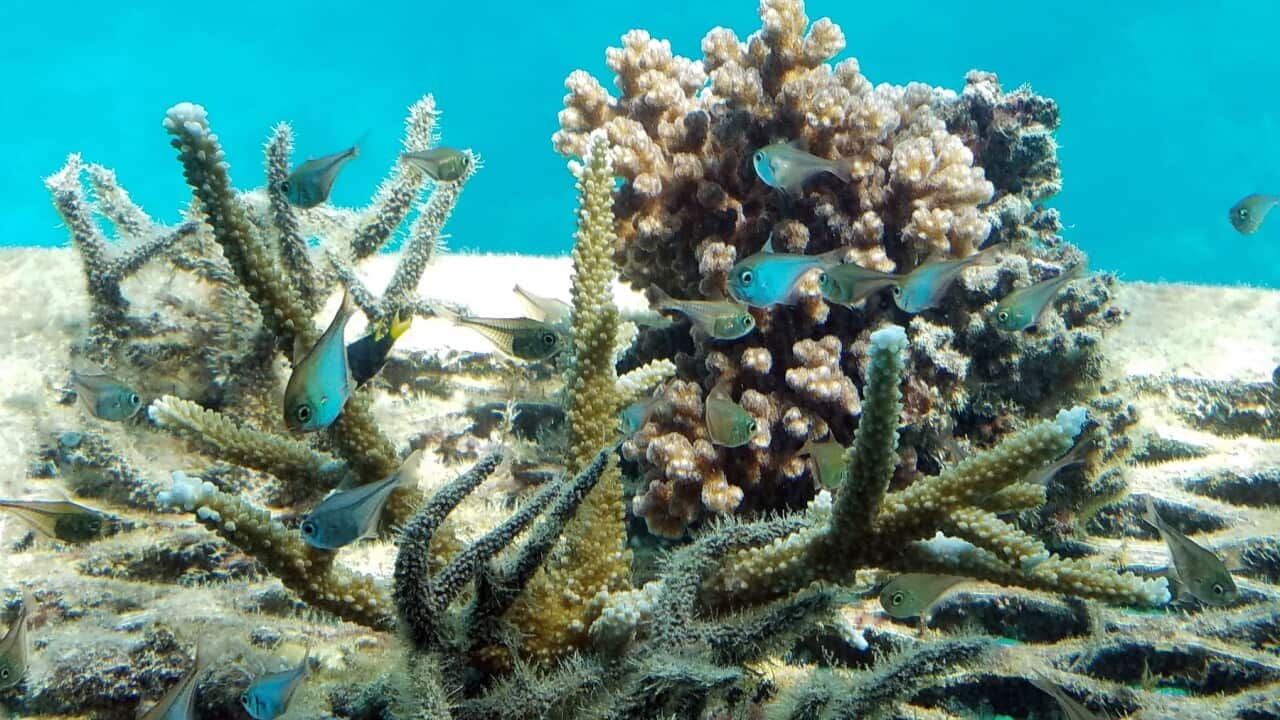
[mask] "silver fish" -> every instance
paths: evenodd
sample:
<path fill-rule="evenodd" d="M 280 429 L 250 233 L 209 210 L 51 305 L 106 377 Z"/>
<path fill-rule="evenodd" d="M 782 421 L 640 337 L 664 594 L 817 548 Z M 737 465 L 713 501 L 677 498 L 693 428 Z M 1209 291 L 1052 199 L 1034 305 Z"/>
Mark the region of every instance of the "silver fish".
<path fill-rule="evenodd" d="M 471 329 L 484 336 L 503 352 L 509 356 L 528 361 L 550 360 L 569 346 L 570 338 L 563 329 L 550 323 L 528 318 L 492 318 L 463 315 L 443 307 L 435 307 L 436 314 L 458 325 Z"/>
<path fill-rule="evenodd" d="M 194 720 L 196 692 L 199 680 L 207 668 L 209 660 L 202 652 L 197 642 L 193 669 L 175 685 L 149 710 L 138 720 Z"/>
<path fill-rule="evenodd" d="M 1260 229 L 1268 214 L 1280 200 L 1280 195 L 1250 194 L 1231 207 L 1228 218 L 1233 226 L 1240 234 L 1249 235 Z"/>
<path fill-rule="evenodd" d="M 1097 720 L 1098 716 L 1070 697 L 1055 683 L 1043 674 L 1040 670 L 1036 669 L 1030 678 L 1030 682 L 1039 689 L 1054 698 L 1061 710 L 1064 717 L 1068 720 Z"/>
<path fill-rule="evenodd" d="M 1150 496 L 1145 497 L 1146 512 L 1143 519 L 1157 530 L 1169 549 L 1177 578 L 1195 598 L 1208 605 L 1230 605 L 1238 597 L 1238 589 L 1222 560 L 1215 554 L 1191 540 L 1185 535 L 1167 524 L 1157 512 Z"/>
<path fill-rule="evenodd" d="M 700 300 L 681 300 L 673 298 L 655 285 L 651 290 L 655 297 L 654 307 L 659 311 L 669 311 L 681 313 L 689 318 L 694 329 L 695 336 L 709 337 L 718 340 L 734 340 L 749 334 L 755 327 L 755 319 L 745 306 L 732 301 Z"/>
<path fill-rule="evenodd" d="M 384 509 L 393 491 L 402 486 L 415 482 L 423 453 L 419 450 L 413 452 L 395 473 L 382 480 L 345 490 L 335 490 L 327 496 L 305 517 L 300 529 L 304 542 L 319 549 L 334 550 L 362 539 L 377 536 Z"/>
<path fill-rule="evenodd" d="M 137 392 L 107 374 L 83 374 L 73 371 L 72 378 L 78 395 L 84 399 L 86 405 L 92 414 L 99 419 L 116 422 L 127 420 L 135 415 L 141 407 L 141 399 Z"/>
<path fill-rule="evenodd" d="M 468 152 L 447 148 L 435 148 L 427 150 L 403 153 L 400 159 L 418 168 L 433 180 L 439 182 L 455 182 L 464 176 L 471 162 L 471 157 Z"/>
<path fill-rule="evenodd" d="M 564 301 L 557 298 L 536 295 L 518 284 L 513 287 L 513 291 L 526 307 L 532 318 L 554 325 L 562 325 L 568 322 L 571 312 L 571 306 Z"/>
<path fill-rule="evenodd" d="M 314 347 L 299 358 L 295 347 L 295 364 L 286 387 L 284 398 L 284 420 L 292 431 L 309 432 L 326 428 L 336 420 L 356 385 L 351 369 L 344 337 L 346 325 L 356 310 L 352 296 L 346 293 L 339 311 Z"/>
<path fill-rule="evenodd" d="M 0 690 L 5 690 L 20 684 L 27 670 L 30 647 L 27 631 L 30 614 L 34 606 L 32 598 L 24 589 L 22 607 L 13 623 L 0 641 Z"/>
<path fill-rule="evenodd" d="M 338 175 L 347 162 L 359 154 L 359 145 L 353 145 L 348 149 L 319 158 L 308 160 L 293 170 L 281 184 L 280 188 L 292 205 L 303 209 L 315 207 L 327 201 Z"/>
<path fill-rule="evenodd" d="M 753 165 L 760 179 L 770 186 L 792 195 L 800 194 L 804 183 L 813 176 L 825 172 L 833 174 L 845 182 L 851 181 L 851 173 L 847 162 L 823 158 L 808 152 L 803 141 L 797 140 L 786 143 L 774 143 L 758 149 L 753 155 Z"/>
<path fill-rule="evenodd" d="M 272 720 L 285 712 L 293 695 L 308 673 L 309 651 L 295 668 L 277 672 L 264 674 L 253 681 L 239 699 L 248 714 L 256 720 Z"/>
<path fill-rule="evenodd" d="M 903 277 L 892 288 L 894 299 L 899 308 L 909 313 L 920 313 L 938 304 L 962 271 L 972 266 L 994 262 L 994 252 L 1000 245 L 989 247 L 974 255 L 959 259 L 948 260 L 938 259 L 929 259 Z"/>
<path fill-rule="evenodd" d="M 738 447 L 747 443 L 758 430 L 758 424 L 755 418 L 740 405 L 732 400 L 727 383 L 722 382 L 717 384 L 709 393 L 704 406 L 704 420 L 713 442 L 726 447 Z"/>
<path fill-rule="evenodd" d="M 998 302 L 994 311 L 996 324 L 1000 329 L 1011 332 L 1023 330 L 1039 325 L 1042 318 L 1056 296 L 1068 283 L 1086 277 L 1088 267 L 1082 262 L 1054 277 L 1013 291 Z"/>
<path fill-rule="evenodd" d="M 910 573 L 897 576 L 884 587 L 879 596 L 880 604 L 891 617 L 902 619 L 919 616 L 926 612 L 950 588 L 969 579 L 964 577 L 930 574 Z"/>
<path fill-rule="evenodd" d="M 111 529 L 110 516 L 88 507 L 66 500 L 28 500 L 0 499 L 0 509 L 12 512 L 46 537 L 69 543 L 85 542 L 99 538 Z"/>

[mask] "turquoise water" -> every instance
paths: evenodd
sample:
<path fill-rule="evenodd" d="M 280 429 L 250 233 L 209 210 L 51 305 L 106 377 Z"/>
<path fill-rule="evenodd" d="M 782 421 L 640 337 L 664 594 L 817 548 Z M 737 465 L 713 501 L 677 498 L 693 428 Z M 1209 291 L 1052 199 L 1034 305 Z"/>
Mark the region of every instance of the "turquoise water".
<path fill-rule="evenodd" d="M 262 183 L 260 146 L 279 119 L 294 123 L 300 156 L 331 153 L 369 132 L 362 158 L 350 165 L 335 192 L 335 203 L 362 205 L 395 158 L 405 107 L 426 92 L 434 93 L 443 112 L 443 142 L 477 149 L 487 165 L 468 186 L 448 228 L 453 248 L 550 254 L 568 251 L 572 233 L 573 187 L 550 143 L 567 73 L 582 66 L 608 81 L 603 52 L 631 27 L 642 27 L 671 40 L 677 53 L 696 57 L 705 30 L 723 24 L 744 35 L 758 25 L 755 0 L 712 3 L 660 0 L 641 3 L 559 2 L 549 12 L 542 4 L 384 2 L 365 10 L 345 0 L 302 3 L 218 3 L 184 13 L 174 3 L 138 2 L 121 11 L 99 2 L 32 3 L 4 9 L 0 26 L 0 71 L 6 79 L 0 105 L 7 168 L 0 178 L 0 244 L 57 246 L 66 240 L 40 182 L 70 151 L 115 169 L 133 196 L 159 217 L 174 220 L 189 197 L 160 123 L 166 108 L 183 99 L 205 104 L 228 153 L 234 181 L 244 188 Z M 1226 209 L 1247 192 L 1280 192 L 1274 149 L 1280 137 L 1280 96 L 1271 89 L 1280 75 L 1280 59 L 1268 51 L 1280 19 L 1280 5 L 1255 2 L 1080 2 L 994 15 L 991 3 L 909 1 L 856 3 L 809 1 L 809 17 L 831 16 L 845 31 L 849 48 L 872 83 L 918 81 L 959 89 L 972 66 L 997 72 L 1007 88 L 1026 83 L 1060 102 L 1064 123 L 1059 133 L 1065 189 L 1052 203 L 1062 210 L 1067 238 L 1086 249 L 1096 267 L 1117 270 L 1123 278 L 1280 286 L 1280 218 L 1250 238 L 1237 235 L 1226 221 Z"/>

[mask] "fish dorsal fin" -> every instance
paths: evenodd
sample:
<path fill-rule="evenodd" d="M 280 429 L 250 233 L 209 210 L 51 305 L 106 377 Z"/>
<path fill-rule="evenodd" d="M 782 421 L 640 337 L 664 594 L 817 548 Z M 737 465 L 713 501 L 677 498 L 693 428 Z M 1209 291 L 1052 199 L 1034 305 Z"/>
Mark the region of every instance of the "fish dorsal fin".
<path fill-rule="evenodd" d="M 776 254 L 776 251 L 773 246 L 774 232 L 771 230 L 764 245 L 759 252 L 766 254 Z"/>
<path fill-rule="evenodd" d="M 786 145 L 796 150 L 808 153 L 810 148 L 809 141 L 804 136 L 799 136 L 788 141 Z"/>
<path fill-rule="evenodd" d="M 708 400 L 714 398 L 726 400 L 732 402 L 732 395 L 730 391 L 731 385 L 729 379 L 719 379 L 709 392 L 707 396 Z"/>
<path fill-rule="evenodd" d="M 306 355 L 310 348 L 306 347 L 305 343 L 300 334 L 295 333 L 293 337 L 293 345 L 291 355 L 291 363 L 295 368 Z"/>

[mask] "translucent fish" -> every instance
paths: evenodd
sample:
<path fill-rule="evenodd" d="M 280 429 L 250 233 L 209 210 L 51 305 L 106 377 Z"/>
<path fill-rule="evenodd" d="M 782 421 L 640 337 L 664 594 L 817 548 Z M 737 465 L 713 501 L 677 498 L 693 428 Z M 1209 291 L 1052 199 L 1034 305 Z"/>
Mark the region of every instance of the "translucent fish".
<path fill-rule="evenodd" d="M 466 152 L 448 148 L 435 148 L 427 150 L 403 153 L 400 159 L 420 169 L 433 180 L 439 182 L 453 182 L 459 180 L 466 172 L 471 161 L 470 157 Z"/>
<path fill-rule="evenodd" d="M 737 301 L 755 307 L 767 307 L 795 302 L 796 285 L 806 273 L 816 268 L 822 269 L 823 274 L 819 278 L 819 287 L 826 283 L 825 274 L 826 269 L 839 263 L 845 252 L 844 247 L 819 255 L 809 255 L 774 252 L 771 237 L 761 250 L 736 263 L 729 271 L 727 285 L 730 296 Z"/>
<path fill-rule="evenodd" d="M 1046 486 L 1062 469 L 1085 462 L 1091 449 L 1090 443 L 1081 439 L 1067 452 L 1057 459 L 1040 469 L 1030 474 L 1025 481 L 1034 485 Z"/>
<path fill-rule="evenodd" d="M 67 500 L 20 500 L 0 499 L 0 510 L 7 510 L 20 518 L 46 537 L 69 543 L 87 542 L 104 536 L 110 528 L 110 516 L 98 511 Z"/>
<path fill-rule="evenodd" d="M 1229 605 L 1238 597 L 1238 588 L 1222 560 L 1215 554 L 1191 540 L 1182 533 L 1168 525 L 1156 511 L 1151 496 L 1146 496 L 1145 501 L 1145 514 L 1142 519 L 1155 528 L 1169 549 L 1177 578 L 1195 598 L 1208 605 Z"/>
<path fill-rule="evenodd" d="M 561 299 L 537 295 L 517 284 L 513 287 L 513 291 L 520 299 L 533 318 L 554 325 L 562 325 L 568 322 L 571 314 L 571 306 Z"/>
<path fill-rule="evenodd" d="M 355 386 L 344 339 L 346 325 L 356 309 L 349 293 L 344 295 L 342 304 L 328 328 L 311 350 L 299 360 L 295 357 L 295 364 L 286 388 L 284 399 L 284 415 L 287 426 L 294 431 L 310 432 L 326 428 L 337 418 Z"/>
<path fill-rule="evenodd" d="M 947 590 L 959 583 L 969 580 L 969 578 L 945 575 L 911 573 L 897 576 L 884 587 L 879 596 L 880 602 L 885 611 L 892 617 L 900 619 L 915 617 L 923 614 L 938 601 Z"/>
<path fill-rule="evenodd" d="M 628 404 L 619 414 L 619 425 L 623 436 L 629 436 L 635 433 L 645 424 L 664 401 L 655 397 Z"/>
<path fill-rule="evenodd" d="M 256 720 L 272 720 L 285 712 L 294 693 L 308 673 L 309 651 L 296 668 L 265 674 L 255 679 L 240 697 L 241 704 L 249 715 Z"/>
<path fill-rule="evenodd" d="M 281 184 L 280 188 L 292 205 L 302 208 L 311 208 L 327 201 L 338 175 L 347 162 L 358 155 L 358 145 L 353 145 L 348 149 L 319 158 L 308 160 L 293 170 Z"/>
<path fill-rule="evenodd" d="M 852 180 L 849 165 L 845 161 L 831 160 L 814 155 L 806 150 L 802 141 L 793 141 L 786 143 L 774 143 L 758 149 L 753 156 L 753 164 L 759 178 L 768 185 L 792 195 L 800 195 L 804 183 L 815 175 L 825 172 L 833 174 L 845 182 Z"/>
<path fill-rule="evenodd" d="M 1004 331 L 1020 331 L 1039 325 L 1044 314 L 1051 304 L 1053 300 L 1066 284 L 1085 277 L 1087 273 L 1087 265 L 1082 262 L 1066 270 L 1059 275 L 1012 292 L 997 303 L 994 313 L 996 325 Z"/>
<path fill-rule="evenodd" d="M 436 309 L 437 314 L 461 326 L 469 328 L 483 335 L 507 355 L 526 361 L 549 360 L 561 352 L 568 346 L 568 336 L 560 329 L 549 323 L 528 318 L 486 318 L 462 315 L 441 307 Z"/>
<path fill-rule="evenodd" d="M 757 430 L 757 423 L 754 417 L 731 398 L 726 384 L 722 383 L 716 385 L 708 395 L 705 403 L 704 414 L 705 423 L 714 443 L 728 447 L 738 447 L 747 443 Z"/>
<path fill-rule="evenodd" d="M 952 260 L 944 260 L 938 259 L 928 260 L 900 279 L 893 287 L 894 299 L 899 308 L 908 313 L 918 313 L 933 307 L 938 304 L 962 271 L 972 266 L 991 263 L 995 260 L 994 250 L 999 246 L 993 246 L 974 255 L 964 258 Z"/>
<path fill-rule="evenodd" d="M 1055 683 L 1037 669 L 1033 673 L 1029 679 L 1034 686 L 1054 698 L 1061 710 L 1064 717 L 1068 720 L 1097 720 L 1098 716 L 1093 713 L 1081 704 L 1070 697 Z"/>
<path fill-rule="evenodd" d="M 849 460 L 845 447 L 834 441 L 820 441 L 809 440 L 798 451 L 798 455 L 807 455 L 813 463 L 816 478 L 823 487 L 831 489 L 837 488 L 843 485 L 848 475 L 849 469 Z"/>
<path fill-rule="evenodd" d="M 411 326 L 413 318 L 411 314 L 405 317 L 398 315 L 373 327 L 366 335 L 347 345 L 346 351 L 353 381 L 359 387 L 370 380 L 381 370 L 394 343 Z"/>
<path fill-rule="evenodd" d="M 673 311 L 686 315 L 692 322 L 696 333 L 719 340 L 731 340 L 740 338 L 750 333 L 755 327 L 755 319 L 745 306 L 730 301 L 686 300 L 674 299 L 659 288 L 655 287 L 651 290 L 655 295 L 655 308 L 659 311 Z"/>
<path fill-rule="evenodd" d="M 92 414 L 99 419 L 116 422 L 127 420 L 135 415 L 141 407 L 141 399 L 136 391 L 107 374 L 83 374 L 72 371 L 72 378 L 78 395 L 84 399 L 86 405 Z"/>
<path fill-rule="evenodd" d="M 24 589 L 22 607 L 14 621 L 0 641 L 0 690 L 6 690 L 16 686 L 21 682 L 27 671 L 30 648 L 28 636 L 28 625 L 30 613 L 34 606 L 31 596 Z"/>
<path fill-rule="evenodd" d="M 1250 235 L 1260 229 L 1268 214 L 1280 200 L 1280 195 L 1250 194 L 1232 206 L 1229 212 L 1229 219 L 1233 227 L 1241 234 Z"/>
<path fill-rule="evenodd" d="M 422 454 L 420 450 L 411 454 L 397 471 L 383 480 L 344 490 L 336 490 L 328 495 L 304 519 L 300 527 L 302 537 L 307 544 L 320 549 L 335 550 L 358 540 L 376 536 L 385 506 L 393 491 L 399 487 L 415 482 Z"/>
<path fill-rule="evenodd" d="M 825 282 L 820 283 L 824 299 L 831 303 L 850 306 L 858 304 L 879 290 L 896 284 L 900 278 L 894 275 L 866 268 L 854 263 L 847 263 L 828 267 L 825 271 Z"/>
<path fill-rule="evenodd" d="M 198 643 L 195 652 L 195 662 L 192 670 L 167 692 L 151 709 L 141 716 L 139 720 L 196 720 L 195 708 L 196 691 L 199 679 L 207 668 L 209 660 L 203 654 Z"/>

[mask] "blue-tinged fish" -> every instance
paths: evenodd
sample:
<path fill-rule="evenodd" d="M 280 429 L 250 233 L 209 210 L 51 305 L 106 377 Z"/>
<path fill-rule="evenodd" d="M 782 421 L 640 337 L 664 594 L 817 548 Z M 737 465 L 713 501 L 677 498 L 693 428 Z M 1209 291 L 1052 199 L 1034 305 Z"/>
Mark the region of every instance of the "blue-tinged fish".
<path fill-rule="evenodd" d="M 727 447 L 738 447 L 747 443 L 757 431 L 758 427 L 756 419 L 730 397 L 727 383 L 720 382 L 710 391 L 705 402 L 704 413 L 705 424 L 714 443 Z"/>
<path fill-rule="evenodd" d="M 433 180 L 439 182 L 454 182 L 462 178 L 465 174 L 471 161 L 469 154 L 463 151 L 449 148 L 435 148 L 426 150 L 402 153 L 400 159 L 419 169 L 426 174 Z"/>
<path fill-rule="evenodd" d="M 411 486 L 416 480 L 422 453 L 418 450 L 413 452 L 396 472 L 384 479 L 349 489 L 335 490 L 323 499 L 304 519 L 300 527 L 301 536 L 306 543 L 319 549 L 334 550 L 362 539 L 376 536 L 380 527 L 384 509 L 393 491 L 402 486 Z"/>
<path fill-rule="evenodd" d="M 900 280 L 898 276 L 866 268 L 854 263 L 846 263 L 825 268 L 825 282 L 820 283 L 824 300 L 831 303 L 849 306 L 856 305 L 883 288 L 894 285 Z"/>
<path fill-rule="evenodd" d="M 1155 509 L 1151 496 L 1146 496 L 1144 520 L 1157 530 L 1169 550 L 1177 580 L 1197 599 L 1208 605 L 1220 606 L 1232 604 L 1238 596 L 1238 589 L 1224 563 L 1216 554 L 1194 542 L 1185 535 L 1167 524 Z"/>
<path fill-rule="evenodd" d="M 851 180 L 851 172 L 847 162 L 840 160 L 831 160 L 814 155 L 806 150 L 804 142 L 797 140 L 786 143 L 774 143 L 758 149 L 753 156 L 753 164 L 759 178 L 768 185 L 792 195 L 797 195 L 802 192 L 803 184 L 813 176 L 824 172 L 831 173 L 846 183 Z"/>
<path fill-rule="evenodd" d="M 1098 720 L 1098 716 L 1090 711 L 1080 703 L 1071 698 L 1055 683 L 1046 676 L 1039 669 L 1035 669 L 1029 679 L 1034 686 L 1054 698 L 1066 720 Z"/>
<path fill-rule="evenodd" d="M 16 618 L 0 642 L 0 690 L 7 690 L 19 684 L 27 672 L 30 647 L 28 636 L 28 625 L 31 612 L 34 607 L 32 597 L 23 589 L 23 605 Z"/>
<path fill-rule="evenodd" d="M 77 394 L 81 397 L 92 414 L 99 419 L 116 422 L 127 420 L 135 415 L 141 407 L 141 398 L 136 391 L 107 374 L 83 374 L 73 370 L 72 377 Z"/>
<path fill-rule="evenodd" d="M 664 406 L 667 401 L 656 395 L 652 397 L 634 402 L 625 407 L 619 414 L 619 425 L 621 432 L 624 436 L 629 436 L 641 429 L 658 409 Z"/>
<path fill-rule="evenodd" d="M 141 716 L 139 720 L 195 720 L 196 716 L 195 709 L 196 691 L 200 679 L 207 668 L 209 660 L 202 652 L 197 642 L 193 669 L 167 692 L 151 709 Z"/>
<path fill-rule="evenodd" d="M 557 298 L 536 295 L 518 284 L 513 287 L 513 291 L 526 307 L 532 318 L 554 325 L 563 325 L 568 323 L 571 315 L 571 306 L 564 301 Z"/>
<path fill-rule="evenodd" d="M 526 318 L 488 318 L 463 315 L 443 307 L 438 307 L 434 309 L 438 315 L 458 325 L 474 330 L 485 337 L 506 354 L 515 358 L 528 361 L 550 360 L 569 346 L 569 336 L 563 329 L 547 322 Z"/>
<path fill-rule="evenodd" d="M 1241 234 L 1250 235 L 1260 229 L 1268 214 L 1280 200 L 1280 195 L 1250 194 L 1232 206 L 1229 212 L 1229 219 L 1233 227 Z"/>
<path fill-rule="evenodd" d="M 345 345 L 344 334 L 347 323 L 355 312 L 356 308 L 350 294 L 346 292 L 341 306 L 328 328 L 310 351 L 299 360 L 295 358 L 295 364 L 286 388 L 284 399 L 284 415 L 287 426 L 294 431 L 309 432 L 324 429 L 336 420 L 355 386 Z"/>
<path fill-rule="evenodd" d="M 994 312 L 996 324 L 1000 329 L 1011 332 L 1024 330 L 1039 325 L 1044 314 L 1051 305 L 1053 300 L 1066 284 L 1085 277 L 1087 273 L 1087 265 L 1081 262 L 1058 275 L 1027 287 L 1015 290 L 998 302 Z"/>
<path fill-rule="evenodd" d="M 847 449 L 834 440 L 822 441 L 815 441 L 811 439 L 806 442 L 796 454 L 801 455 L 807 455 L 813 464 L 816 478 L 823 487 L 830 489 L 838 488 L 843 485 L 848 476 L 850 465 Z"/>
<path fill-rule="evenodd" d="M 828 282 L 825 277 L 826 270 L 840 263 L 846 251 L 844 247 L 818 255 L 778 253 L 773 250 L 771 235 L 761 250 L 736 263 L 729 271 L 727 282 L 728 292 L 733 299 L 753 307 L 767 307 L 795 302 L 797 285 L 804 275 L 814 269 L 820 269 L 819 288 Z"/>
<path fill-rule="evenodd" d="M 46 537 L 68 543 L 80 543 L 98 539 L 109 531 L 111 517 L 99 511 L 67 500 L 22 500 L 0 499 L 0 510 L 7 510 L 17 516 Z"/>
<path fill-rule="evenodd" d="M 359 149 L 357 144 L 348 149 L 319 158 L 308 160 L 293 170 L 281 184 L 280 188 L 292 205 L 303 209 L 315 207 L 327 201 L 338 175 L 347 162 L 358 155 Z"/>
<path fill-rule="evenodd" d="M 970 578 L 944 575 L 910 573 L 897 576 L 884 587 L 879 596 L 880 604 L 890 616 L 899 619 L 915 617 L 923 614 L 938 601 L 948 589 Z"/>
<path fill-rule="evenodd" d="M 735 302 L 710 300 L 676 300 L 656 286 L 651 289 L 655 297 L 654 307 L 658 312 L 669 311 L 681 313 L 691 320 L 695 334 L 718 340 L 734 340 L 749 334 L 755 327 L 755 320 L 746 307 Z"/>
<path fill-rule="evenodd" d="M 893 289 L 894 299 L 899 308 L 908 313 L 918 313 L 933 307 L 938 304 L 962 271 L 970 267 L 995 262 L 995 251 L 1001 246 L 995 245 L 968 257 L 951 260 L 934 259 L 926 261 L 906 275 L 901 277 Z"/>
<path fill-rule="evenodd" d="M 293 695 L 308 673 L 309 665 L 309 650 L 297 667 L 282 671 L 264 674 L 254 680 L 240 697 L 240 702 L 248 714 L 256 720 L 272 720 L 285 712 Z"/>
<path fill-rule="evenodd" d="M 398 313 L 395 316 L 370 328 L 367 334 L 347 345 L 347 357 L 354 383 L 358 386 L 365 384 L 377 374 L 385 364 L 389 353 L 396 340 L 411 327 L 413 318 L 412 314 L 404 316 Z"/>

